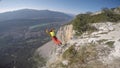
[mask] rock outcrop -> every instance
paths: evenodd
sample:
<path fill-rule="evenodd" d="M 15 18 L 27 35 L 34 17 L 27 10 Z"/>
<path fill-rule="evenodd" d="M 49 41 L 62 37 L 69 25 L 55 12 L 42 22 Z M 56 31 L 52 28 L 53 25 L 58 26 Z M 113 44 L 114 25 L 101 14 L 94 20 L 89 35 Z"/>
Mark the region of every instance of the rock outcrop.
<path fill-rule="evenodd" d="M 113 10 L 113 11 L 118 14 L 120 14 L 120 7 L 118 7 Z"/>
<path fill-rule="evenodd" d="M 51 57 L 47 64 L 47 68 L 90 68 L 88 67 L 97 68 L 119 68 L 120 62 L 119 58 L 120 60 L 120 34 L 119 36 L 120 30 L 120 23 L 104 22 L 102 23 L 95 23 L 91 25 L 95 27 L 99 30 L 91 33 L 84 33 L 80 36 L 76 38 L 74 38 L 74 31 L 71 30 L 71 26 L 69 25 L 62 27 L 58 33 L 60 32 L 61 33 L 60 36 L 64 41 L 66 44 L 61 47 L 57 48 L 56 49 L 51 55 Z"/>
<path fill-rule="evenodd" d="M 63 44 L 67 42 L 68 40 L 72 39 L 75 33 L 74 32 L 73 27 L 70 23 L 70 25 L 66 25 L 62 27 L 61 26 L 57 33 L 57 37 L 61 40 Z"/>
<path fill-rule="evenodd" d="M 77 36 L 75 35 L 75 31 L 73 30 L 73 26 L 72 24 L 68 24 L 61 27 L 60 28 L 57 33 L 57 37 L 62 41 L 62 45 L 58 47 L 53 44 L 50 45 L 54 46 L 56 47 L 47 50 L 47 52 L 46 51 L 46 50 L 49 45 L 50 44 L 42 46 L 38 52 L 41 50 L 44 52 L 42 53 L 47 53 L 47 54 L 48 58 L 46 65 L 44 68 L 119 68 L 120 66 L 120 33 L 120 23 L 118 18 L 117 22 L 103 22 L 91 23 L 88 25 L 95 27 L 96 30 L 92 29 L 88 29 L 92 31 L 87 31 L 87 30 L 79 36 Z M 112 9 L 109 10 L 119 15 L 120 13 L 120 7 Z M 102 11 L 91 14 L 94 15 L 92 16 L 103 13 L 102 12 Z"/>

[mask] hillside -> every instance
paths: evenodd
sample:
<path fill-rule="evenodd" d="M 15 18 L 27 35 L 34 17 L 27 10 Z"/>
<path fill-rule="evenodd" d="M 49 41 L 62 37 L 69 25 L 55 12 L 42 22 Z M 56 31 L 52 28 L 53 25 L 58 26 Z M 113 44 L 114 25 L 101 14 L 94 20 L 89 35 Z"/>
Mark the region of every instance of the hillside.
<path fill-rule="evenodd" d="M 56 47 L 56 49 L 51 48 L 51 50 L 50 52 L 46 54 L 50 54 L 51 55 L 46 55 L 48 59 L 47 58 L 47 62 L 45 68 L 119 68 L 120 62 L 120 41 L 120 34 L 119 36 L 120 30 L 120 16 L 118 12 L 117 13 L 112 11 L 111 13 L 111 9 L 108 10 L 103 12 L 99 14 L 80 14 L 70 23 L 64 26 L 59 28 L 57 35 L 60 40 L 61 38 L 61 40 L 63 44 L 61 47 Z M 36 52 L 40 54 L 38 55 L 42 55 L 42 53 L 40 52 L 44 52 L 46 51 L 41 49 L 42 51 L 40 51 Z M 43 47 L 46 47 L 43 49 L 47 49 L 45 48 L 50 46 L 48 45 L 44 45 Z M 49 44 L 52 45 L 54 46 L 53 44 Z M 110 13 L 107 12 L 110 11 Z M 41 68 L 39 65 L 38 68 L 40 67 Z M 48 44 L 50 43 L 46 43 Z M 39 64 L 39 61 L 38 62 Z"/>
<path fill-rule="evenodd" d="M 111 22 L 103 22 L 99 23 L 94 23 L 93 26 L 95 26 L 98 30 L 99 31 L 95 31 L 91 33 L 86 32 L 81 35 L 82 36 L 76 36 L 78 37 L 73 36 L 71 40 L 70 38 L 66 43 L 66 45 L 64 45 L 60 48 L 57 48 L 51 56 L 50 60 L 48 61 L 47 66 L 49 68 L 62 68 L 60 67 L 65 68 L 74 68 L 72 67 L 79 68 L 91 68 L 89 67 L 94 68 L 119 68 L 120 63 L 119 63 L 120 61 L 117 59 L 120 59 L 120 49 L 119 51 L 120 45 L 119 47 L 120 43 L 120 34 L 119 36 L 120 28 L 120 23 L 115 24 Z"/>
<path fill-rule="evenodd" d="M 76 34 L 80 35 L 81 34 L 86 31 L 97 30 L 95 28 L 90 26 L 92 23 L 106 22 L 116 22 L 120 21 L 120 14 L 118 13 L 120 10 L 119 8 L 118 10 L 119 6 L 118 8 L 115 9 L 114 7 L 114 10 L 106 8 L 102 10 L 101 11 L 99 14 L 94 13 L 88 14 L 89 13 L 83 14 L 81 14 L 77 15 L 75 19 L 71 22 L 73 26 L 73 29 L 76 30 Z"/>

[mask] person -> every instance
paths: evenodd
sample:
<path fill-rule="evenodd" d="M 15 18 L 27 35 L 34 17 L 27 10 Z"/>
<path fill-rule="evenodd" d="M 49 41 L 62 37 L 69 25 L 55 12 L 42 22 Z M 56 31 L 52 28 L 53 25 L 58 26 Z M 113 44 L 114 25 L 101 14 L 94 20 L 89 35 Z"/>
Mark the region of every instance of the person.
<path fill-rule="evenodd" d="M 61 41 L 59 40 L 58 39 L 56 36 L 54 29 L 53 28 L 49 30 L 47 29 L 46 28 L 46 33 L 50 35 L 54 43 L 59 46 L 62 45 Z"/>

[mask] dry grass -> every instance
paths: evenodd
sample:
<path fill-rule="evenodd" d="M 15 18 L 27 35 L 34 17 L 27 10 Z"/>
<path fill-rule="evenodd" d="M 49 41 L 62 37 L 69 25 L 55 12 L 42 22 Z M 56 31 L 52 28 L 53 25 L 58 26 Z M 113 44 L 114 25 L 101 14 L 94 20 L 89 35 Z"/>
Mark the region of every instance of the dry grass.
<path fill-rule="evenodd" d="M 87 65 L 89 61 L 93 61 L 96 60 L 97 56 L 97 52 L 94 44 L 90 44 L 85 46 L 80 47 L 80 50 L 79 51 L 75 51 L 74 46 L 72 46 L 67 50 L 65 51 L 63 55 L 63 59 L 66 59 L 70 61 L 69 66 L 68 64 L 67 68 L 87 68 L 90 66 L 88 65 Z"/>
<path fill-rule="evenodd" d="M 81 46 L 79 50 L 76 51 L 75 48 L 75 46 L 73 45 L 63 53 L 62 57 L 63 59 L 61 60 L 68 60 L 69 61 L 68 65 L 64 65 L 63 66 L 62 61 L 58 61 L 50 65 L 52 66 L 49 68 L 115 68 L 113 67 L 118 66 L 116 68 L 120 66 L 120 63 L 116 62 L 118 63 L 115 63 L 116 61 L 110 64 L 104 64 L 100 61 L 97 59 L 99 58 L 98 53 L 101 52 L 102 54 L 102 51 L 98 51 L 96 47 L 98 47 L 94 44 L 86 44 L 88 45 Z M 99 41 L 101 42 L 106 41 L 104 38 L 103 40 Z M 109 42 L 110 45 L 114 43 L 112 42 L 113 43 Z M 112 65 L 111 67 L 109 66 Z"/>

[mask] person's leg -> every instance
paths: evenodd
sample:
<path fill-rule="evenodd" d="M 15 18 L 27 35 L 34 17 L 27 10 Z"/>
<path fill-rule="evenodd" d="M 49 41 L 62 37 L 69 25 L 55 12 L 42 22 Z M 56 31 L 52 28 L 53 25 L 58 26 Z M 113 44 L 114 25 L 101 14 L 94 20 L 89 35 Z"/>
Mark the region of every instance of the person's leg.
<path fill-rule="evenodd" d="M 57 38 L 57 42 L 60 46 L 62 44 Z"/>
<path fill-rule="evenodd" d="M 53 42 L 57 45 L 58 45 L 58 43 L 55 37 L 52 37 Z"/>
<path fill-rule="evenodd" d="M 54 37 L 58 45 L 62 45 L 61 41 L 56 38 L 58 37 Z"/>

